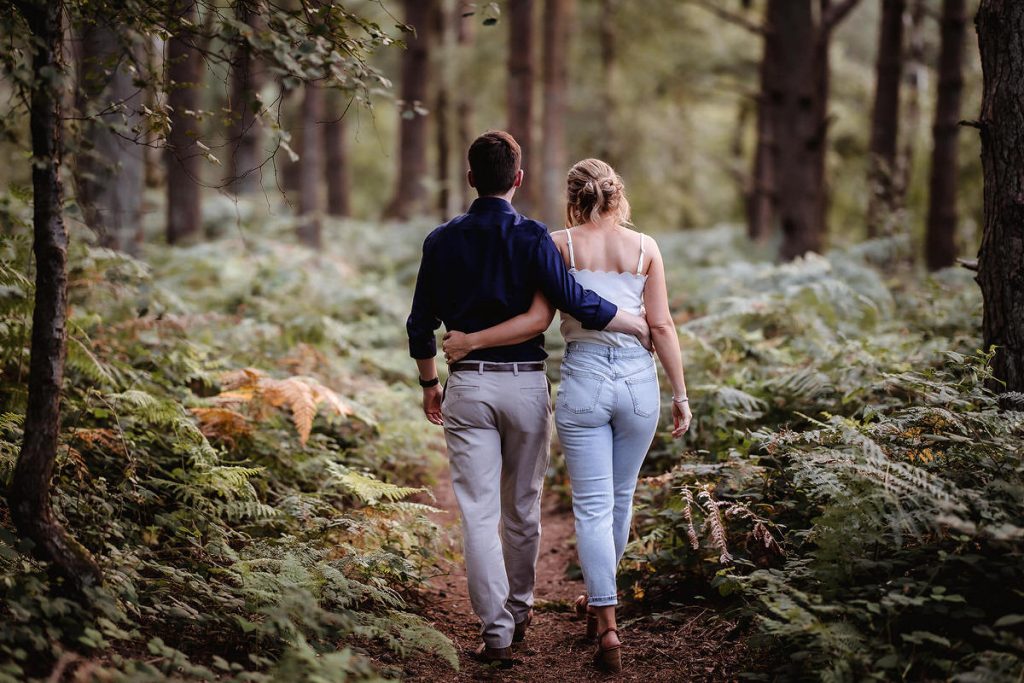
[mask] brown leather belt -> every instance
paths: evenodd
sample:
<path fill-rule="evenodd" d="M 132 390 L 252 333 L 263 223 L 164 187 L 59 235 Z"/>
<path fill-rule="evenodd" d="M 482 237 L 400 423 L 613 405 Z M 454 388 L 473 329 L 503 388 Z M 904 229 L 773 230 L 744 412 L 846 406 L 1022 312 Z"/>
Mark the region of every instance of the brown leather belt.
<path fill-rule="evenodd" d="M 463 361 L 455 363 L 450 366 L 450 372 L 468 371 L 485 372 L 533 372 L 545 370 L 545 362 L 540 362 L 496 363 L 473 361 Z"/>

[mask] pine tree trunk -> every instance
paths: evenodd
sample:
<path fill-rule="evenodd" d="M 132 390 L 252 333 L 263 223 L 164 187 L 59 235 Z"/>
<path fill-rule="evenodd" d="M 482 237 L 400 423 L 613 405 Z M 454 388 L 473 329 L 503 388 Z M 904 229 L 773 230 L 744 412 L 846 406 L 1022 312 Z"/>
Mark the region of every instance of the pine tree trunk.
<path fill-rule="evenodd" d="M 598 155 L 614 167 L 619 161 L 615 145 L 616 98 L 617 28 L 616 13 L 620 0 L 601 0 L 600 9 L 601 13 L 598 32 L 601 67 L 601 102 L 600 113 L 602 133 L 599 143 Z"/>
<path fill-rule="evenodd" d="M 298 194 L 301 186 L 301 155 L 304 143 L 303 138 L 304 128 L 302 112 L 302 105 L 304 97 L 304 89 L 300 87 L 286 90 L 282 88 L 281 114 L 286 123 L 289 136 L 288 144 L 295 157 L 282 150 L 277 161 L 277 166 L 281 187 L 289 204 L 294 201 L 294 197 Z"/>
<path fill-rule="evenodd" d="M 954 265 L 957 254 L 956 233 L 958 219 L 957 200 L 959 179 L 958 136 L 963 84 L 962 68 L 965 51 L 966 17 L 966 0 L 944 0 L 941 21 L 941 41 L 938 70 L 938 90 L 933 133 L 934 138 L 925 249 L 926 263 L 929 269 L 933 270 Z"/>
<path fill-rule="evenodd" d="M 922 85 L 926 82 L 928 69 L 925 63 L 926 34 L 924 25 L 927 11 L 927 0 L 911 0 L 906 31 L 904 80 L 901 122 L 902 138 L 896 164 L 895 194 L 898 199 L 898 209 L 904 208 L 906 197 L 911 181 L 917 146 L 920 137 L 921 111 L 921 95 Z"/>
<path fill-rule="evenodd" d="M 467 150 L 475 136 L 473 120 L 474 116 L 474 94 L 467 88 L 457 88 L 456 93 L 458 100 L 456 108 L 456 130 L 460 173 L 456 183 L 459 188 L 462 207 L 468 207 L 472 200 L 473 192 L 466 179 L 468 169 Z M 459 16 L 457 38 L 457 43 L 460 54 L 465 53 L 471 48 L 475 34 L 473 18 Z M 540 173 L 533 170 L 540 165 L 534 160 L 523 159 L 528 174 L 532 175 L 532 183 L 535 192 L 539 183 Z M 461 16 L 462 1 L 455 3 Z M 464 65 L 469 60 L 464 58 L 459 61 Z"/>
<path fill-rule="evenodd" d="M 406 35 L 407 49 L 402 56 L 401 75 L 401 97 L 403 104 L 400 123 L 398 177 L 394 195 L 385 211 L 385 217 L 405 221 L 426 209 L 427 191 L 425 183 L 427 176 L 428 122 L 427 116 L 415 111 L 427 105 L 431 74 L 430 53 L 433 41 L 434 13 L 437 0 L 405 0 L 405 22 L 415 27 L 416 35 Z"/>
<path fill-rule="evenodd" d="M 299 165 L 299 208 L 300 218 L 297 233 L 302 244 L 318 249 L 322 244 L 322 217 L 323 211 L 322 196 L 324 172 L 324 143 L 322 123 L 323 115 L 323 90 L 308 82 L 304 87 L 302 106 L 302 125 L 303 131 Z"/>
<path fill-rule="evenodd" d="M 33 71 L 37 76 L 33 82 L 29 105 L 33 163 L 33 248 L 36 264 L 36 287 L 32 329 L 27 411 L 24 423 L 24 440 L 8 492 L 11 516 L 20 534 L 33 542 L 33 553 L 51 564 L 51 568 L 74 591 L 80 594 L 87 588 L 103 581 L 101 571 L 88 551 L 68 534 L 52 511 L 50 491 L 60 428 L 60 405 L 67 337 L 67 233 L 62 216 L 63 193 L 60 176 L 62 141 L 60 99 L 57 88 L 60 79 L 49 80 L 38 76 L 47 72 L 58 74 L 62 69 L 59 55 L 62 36 L 61 3 L 57 0 L 42 2 L 22 2 L 17 5 L 28 23 L 33 39 Z"/>
<path fill-rule="evenodd" d="M 232 190 L 239 195 L 256 193 L 262 190 L 262 166 L 264 159 L 262 124 L 258 116 L 262 108 L 259 96 L 264 84 L 264 76 L 247 43 L 243 41 L 236 47 L 231 75 L 231 99 L 233 112 L 236 117 L 229 131 L 231 185 Z M 258 26 L 249 4 L 243 0 L 235 4 L 236 17 L 255 30 Z"/>
<path fill-rule="evenodd" d="M 96 116 L 83 122 L 80 139 L 81 151 L 76 155 L 74 179 L 77 192 L 77 201 L 83 212 L 86 223 L 99 235 L 102 246 L 137 254 L 141 238 L 141 202 L 143 191 L 144 147 L 125 137 L 124 129 L 137 125 L 142 96 L 122 62 L 126 59 L 117 35 L 111 27 L 91 23 L 82 30 L 80 44 L 77 107 L 83 116 Z M 121 135 L 112 130 L 112 125 L 121 130 Z M 109 109 L 112 113 L 99 115 Z"/>
<path fill-rule="evenodd" d="M 453 77 L 452 70 L 455 66 L 454 53 L 454 35 L 453 26 L 457 16 L 455 5 L 449 0 L 437 0 L 435 11 L 435 31 L 439 45 L 436 62 L 437 84 L 435 104 L 436 170 L 438 186 L 437 208 L 440 221 L 445 221 L 452 214 L 452 181 L 451 172 L 452 122 L 451 118 Z"/>
<path fill-rule="evenodd" d="M 543 143 L 542 158 L 543 206 L 541 219 L 553 229 L 560 228 L 565 222 L 566 206 L 565 182 L 569 164 L 566 137 L 566 128 L 568 89 L 568 58 L 573 0 L 545 0 L 543 31 L 544 56 L 543 61 L 543 92 L 544 108 L 542 120 Z"/>
<path fill-rule="evenodd" d="M 983 95 L 980 121 L 984 183 L 984 228 L 978 263 L 978 280 L 984 299 L 983 336 L 985 346 L 997 346 L 993 367 L 995 377 L 1004 382 L 1006 391 L 1024 392 L 1024 40 L 1024 4 L 1016 0 L 982 0 L 976 19 L 983 73 Z"/>
<path fill-rule="evenodd" d="M 869 203 L 867 221 L 868 235 L 872 237 L 890 232 L 889 225 L 899 202 L 895 195 L 896 160 L 898 147 L 900 106 L 900 90 L 903 66 L 903 30 L 905 6 L 904 0 L 882 0 L 876 68 L 876 84 L 869 152 Z"/>
<path fill-rule="evenodd" d="M 780 68 L 780 42 L 785 34 L 774 26 L 779 22 L 781 0 L 769 0 L 765 16 L 762 60 L 760 67 L 760 90 L 757 103 L 756 140 L 753 168 L 751 173 L 750 190 L 747 200 L 747 230 L 749 239 L 762 242 L 772 235 L 776 229 L 778 192 L 776 180 L 775 163 L 778 154 L 775 130 L 784 88 L 784 75 Z"/>
<path fill-rule="evenodd" d="M 815 62 L 817 37 L 810 0 L 774 0 L 769 5 L 771 30 L 778 33 L 778 63 L 782 75 L 774 90 L 768 92 L 777 114 L 774 124 L 775 141 L 774 168 L 778 189 L 778 210 L 783 239 L 780 249 L 781 259 L 788 260 L 812 251 L 820 252 L 823 244 L 823 227 L 820 223 L 824 189 L 818 158 L 824 132 L 819 119 L 821 74 Z M 820 70 L 827 74 L 827 65 L 820 65 Z"/>
<path fill-rule="evenodd" d="M 200 53 L 190 45 L 192 38 L 188 36 L 172 36 L 167 43 L 167 71 L 169 79 L 167 101 L 170 111 L 170 131 L 167 137 L 167 147 L 165 155 L 166 173 L 167 219 L 166 233 L 168 244 L 178 244 L 198 240 L 201 228 L 200 181 L 202 151 L 196 144 L 199 123 L 195 116 L 186 112 L 199 110 L 199 88 L 202 64 Z M 172 9 L 174 16 L 196 22 L 197 14 L 194 0 L 173 0 Z"/>
<path fill-rule="evenodd" d="M 327 121 L 324 125 L 324 144 L 326 151 L 326 167 L 325 172 L 327 188 L 327 211 L 329 215 L 337 217 L 347 217 L 351 215 L 351 174 L 345 118 L 349 102 L 342 93 L 332 89 L 329 94 L 330 108 L 326 115 Z"/>
<path fill-rule="evenodd" d="M 508 8 L 509 45 L 507 63 L 508 76 L 507 83 L 508 131 L 519 143 L 522 153 L 522 164 L 525 171 L 524 184 L 516 194 L 516 205 L 521 212 L 528 214 L 538 209 L 537 197 L 542 186 L 535 142 L 534 119 L 536 60 L 534 9 L 534 0 L 510 0 Z"/>

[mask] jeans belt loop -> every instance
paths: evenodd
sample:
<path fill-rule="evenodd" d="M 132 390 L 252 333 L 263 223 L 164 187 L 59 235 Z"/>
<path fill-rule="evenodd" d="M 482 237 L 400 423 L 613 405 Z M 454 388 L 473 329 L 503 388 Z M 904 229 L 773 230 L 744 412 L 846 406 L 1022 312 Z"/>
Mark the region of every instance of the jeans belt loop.
<path fill-rule="evenodd" d="M 513 364 L 513 372 L 515 376 L 519 376 L 519 363 L 517 362 Z"/>
<path fill-rule="evenodd" d="M 478 366 L 478 374 L 483 376 L 484 372 L 484 363 L 480 362 Z"/>

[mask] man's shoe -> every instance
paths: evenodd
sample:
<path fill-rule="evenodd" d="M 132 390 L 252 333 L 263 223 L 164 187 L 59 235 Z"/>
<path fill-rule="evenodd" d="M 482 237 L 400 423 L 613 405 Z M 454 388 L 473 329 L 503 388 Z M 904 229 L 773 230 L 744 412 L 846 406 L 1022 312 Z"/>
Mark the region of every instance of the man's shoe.
<path fill-rule="evenodd" d="M 523 621 L 515 624 L 512 642 L 515 643 L 520 643 L 525 639 L 527 630 L 532 623 L 533 613 L 532 608 L 527 614 Z"/>
<path fill-rule="evenodd" d="M 473 653 L 473 658 L 480 662 L 490 665 L 496 665 L 500 668 L 511 668 L 513 664 L 512 653 L 511 647 L 499 648 L 491 648 L 482 643 Z"/>

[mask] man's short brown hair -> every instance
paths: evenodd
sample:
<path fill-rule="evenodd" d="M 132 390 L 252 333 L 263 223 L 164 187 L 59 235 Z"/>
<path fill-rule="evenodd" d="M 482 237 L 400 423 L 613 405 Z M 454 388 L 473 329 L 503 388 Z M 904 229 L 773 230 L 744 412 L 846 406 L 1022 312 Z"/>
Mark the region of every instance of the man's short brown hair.
<path fill-rule="evenodd" d="M 489 196 L 505 194 L 513 186 L 516 174 L 521 168 L 521 149 L 515 139 L 507 132 L 491 130 L 477 137 L 471 145 L 468 152 L 468 159 L 475 186 L 480 196 Z"/>

